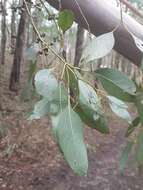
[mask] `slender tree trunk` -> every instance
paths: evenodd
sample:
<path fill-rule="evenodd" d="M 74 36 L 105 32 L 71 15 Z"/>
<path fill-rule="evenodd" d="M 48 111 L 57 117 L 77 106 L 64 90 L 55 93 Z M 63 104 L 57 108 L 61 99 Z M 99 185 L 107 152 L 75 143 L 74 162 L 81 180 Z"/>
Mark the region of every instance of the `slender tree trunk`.
<path fill-rule="evenodd" d="M 2 34 L 1 39 L 1 64 L 4 65 L 5 63 L 5 56 L 6 42 L 6 36 L 7 38 L 6 33 L 6 4 L 7 0 L 1 0 L 1 5 L 2 13 L 1 28 L 1 36 Z"/>
<path fill-rule="evenodd" d="M 23 51 L 25 43 L 25 39 L 26 23 L 27 17 L 26 8 L 24 2 L 22 2 L 21 13 L 21 15 L 18 28 L 17 36 L 16 41 L 16 45 L 14 55 L 13 64 L 10 78 L 9 89 L 15 91 L 17 91 L 17 85 L 19 84 L 20 80 L 20 68 L 23 58 Z"/>
<path fill-rule="evenodd" d="M 26 47 L 28 48 L 30 44 L 30 36 L 31 38 L 30 31 L 31 33 L 30 26 L 30 17 L 28 17 L 27 20 L 27 24 L 26 29 L 27 27 L 26 34 Z M 31 2 L 30 4 L 29 2 L 28 7 L 31 13 Z"/>
<path fill-rule="evenodd" d="M 15 0 L 13 0 L 12 7 L 11 6 L 12 11 L 11 20 L 11 52 L 14 53 L 15 48 L 16 34 L 16 7 Z"/>
<path fill-rule="evenodd" d="M 34 22 L 37 28 L 38 28 L 39 24 L 39 17 L 38 12 L 39 12 L 37 8 L 35 6 L 35 10 L 33 12 L 33 16 L 32 14 Z M 37 40 L 37 35 L 33 27 L 32 36 L 32 41 L 34 44 Z M 35 2 L 36 5 L 37 0 Z"/>
<path fill-rule="evenodd" d="M 78 25 L 77 31 L 76 44 L 75 57 L 74 62 L 74 66 L 77 66 L 78 67 L 83 51 L 84 41 L 84 29 Z"/>

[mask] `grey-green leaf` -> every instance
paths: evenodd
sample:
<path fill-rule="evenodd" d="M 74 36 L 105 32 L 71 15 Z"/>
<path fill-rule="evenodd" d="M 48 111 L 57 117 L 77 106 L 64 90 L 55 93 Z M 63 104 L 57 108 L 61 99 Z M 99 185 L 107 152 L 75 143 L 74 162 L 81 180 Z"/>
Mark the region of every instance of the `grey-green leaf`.
<path fill-rule="evenodd" d="M 118 116 L 124 119 L 130 124 L 131 124 L 132 120 L 131 115 L 129 113 L 127 109 L 128 109 L 128 107 L 124 102 L 120 100 L 115 97 L 111 96 L 107 96 L 108 100 L 109 100 L 109 104 L 111 108 L 112 111 Z"/>
<path fill-rule="evenodd" d="M 41 100 L 35 104 L 34 109 L 30 117 L 29 116 L 29 120 L 38 119 L 39 119 L 44 116 L 48 114 L 50 111 L 50 105 L 49 101 L 45 98 Z"/>
<path fill-rule="evenodd" d="M 56 136 L 58 140 L 60 147 L 63 153 L 65 158 L 69 164 L 70 166 L 74 171 L 76 173 L 79 175 L 85 175 L 87 174 L 88 164 L 87 154 L 86 147 L 84 143 L 83 132 L 83 124 L 80 118 L 77 113 L 72 110 L 72 108 L 68 107 L 64 109 L 64 110 L 60 115 L 58 124 L 56 128 Z"/>
<path fill-rule="evenodd" d="M 96 76 L 100 81 L 103 87 L 109 94 L 118 98 L 124 101 L 133 102 L 136 90 L 136 86 L 133 81 L 129 79 L 126 75 L 119 71 L 114 69 L 104 68 L 100 69 L 97 69 L 95 72 Z"/>
<path fill-rule="evenodd" d="M 140 122 L 140 117 L 139 116 L 135 118 L 130 125 L 127 130 L 125 136 L 128 137 L 130 136 L 128 135 L 131 135 L 135 129 L 139 126 Z"/>
<path fill-rule="evenodd" d="M 101 109 L 101 104 L 100 100 L 97 95 L 95 90 L 88 84 L 85 82 L 81 80 L 78 81 L 79 87 L 79 103 L 80 105 L 83 109 L 84 110 L 88 112 L 91 112 L 91 114 L 94 114 L 94 118 L 96 114 L 99 119 L 99 115 L 103 112 L 101 111 L 102 107 Z"/>
<path fill-rule="evenodd" d="M 99 131 L 102 133 L 109 133 L 109 130 L 106 124 L 106 122 L 104 118 L 102 116 L 102 109 L 100 100 L 97 95 L 95 90 L 88 84 L 85 82 L 81 80 L 78 81 L 79 87 L 79 102 L 75 109 L 75 110 L 78 114 L 84 123 L 90 127 Z"/>
<path fill-rule="evenodd" d="M 52 73 L 51 70 L 47 69 L 43 69 L 43 70 L 38 71 L 35 76 L 35 85 L 37 93 L 38 93 L 43 96 L 49 99 L 50 100 L 52 99 L 55 92 L 58 87 L 58 83 L 56 79 Z"/>
<path fill-rule="evenodd" d="M 119 169 L 122 174 L 124 170 L 128 160 L 129 154 L 131 151 L 134 143 L 132 141 L 128 141 L 124 149 L 123 150 L 120 160 L 119 165 Z"/>
<path fill-rule="evenodd" d="M 105 56 L 113 49 L 115 42 L 115 41 L 114 37 L 113 32 L 109 32 L 94 38 L 91 42 L 90 40 L 89 43 L 85 49 L 83 53 L 82 59 L 86 58 L 86 61 L 90 62 L 91 61 L 95 59 L 97 59 L 101 58 Z"/>
<path fill-rule="evenodd" d="M 139 115 L 141 123 L 143 124 L 143 92 L 137 92 L 136 95 L 135 100 L 135 104 L 137 108 Z"/>

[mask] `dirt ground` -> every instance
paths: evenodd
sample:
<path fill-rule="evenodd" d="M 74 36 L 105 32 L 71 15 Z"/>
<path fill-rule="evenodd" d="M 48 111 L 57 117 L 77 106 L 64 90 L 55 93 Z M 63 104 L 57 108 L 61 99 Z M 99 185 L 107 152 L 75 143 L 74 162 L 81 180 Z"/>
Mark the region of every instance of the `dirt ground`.
<path fill-rule="evenodd" d="M 39 121 L 29 122 L 26 119 L 28 111 L 31 109 L 33 102 L 24 103 L 19 100 L 19 94 L 11 93 L 8 90 L 8 85 L 7 80 L 3 82 L 3 108 L 0 112 L 0 127 L 1 131 L 0 144 L 0 190 L 143 190 L 143 177 L 139 176 L 135 164 L 130 161 L 123 176 L 119 173 L 118 164 L 120 154 L 126 140 L 124 134 L 127 128 L 127 124 L 117 119 L 118 118 L 109 117 L 109 124 L 111 132 L 110 135 L 102 135 L 95 131 L 88 129 L 85 130 L 85 139 L 88 147 L 89 169 L 87 177 L 79 177 L 74 174 L 64 160 L 52 136 L 50 128 L 51 128 L 50 121 L 46 117 Z M 6 129 L 3 132 L 2 128 Z"/>

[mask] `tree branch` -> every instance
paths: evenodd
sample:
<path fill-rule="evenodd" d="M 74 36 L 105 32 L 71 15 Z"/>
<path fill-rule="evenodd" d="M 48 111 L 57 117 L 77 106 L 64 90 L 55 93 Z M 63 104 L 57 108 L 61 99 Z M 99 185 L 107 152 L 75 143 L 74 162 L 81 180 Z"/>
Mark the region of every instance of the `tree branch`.
<path fill-rule="evenodd" d="M 74 0 L 63 0 L 61 2 L 62 4 L 62 8 L 71 9 L 74 13 L 76 18 L 76 22 L 77 22 L 83 27 L 87 29 L 88 29 L 87 22 L 88 22 L 90 29 L 91 32 L 97 36 L 103 33 L 105 33 L 113 30 L 120 22 L 120 12 L 119 8 L 116 7 L 106 0 Z M 115 50 L 127 58 L 135 64 L 135 65 L 140 66 L 142 57 L 142 53 L 136 46 L 131 36 L 123 25 L 120 25 L 116 31 L 114 32 L 116 41 L 114 48 Z M 143 40 L 143 26 L 137 22 L 132 18 L 128 15 L 124 13 L 123 15 L 123 19 L 124 23 L 130 32 L 131 32 L 137 37 L 142 40 Z M 59 5 L 59 1 L 57 0 L 45 0 L 54 7 L 58 9 Z M 76 3 L 77 1 L 79 5 L 87 21 L 86 23 L 85 20 L 82 15 L 80 10 Z"/>

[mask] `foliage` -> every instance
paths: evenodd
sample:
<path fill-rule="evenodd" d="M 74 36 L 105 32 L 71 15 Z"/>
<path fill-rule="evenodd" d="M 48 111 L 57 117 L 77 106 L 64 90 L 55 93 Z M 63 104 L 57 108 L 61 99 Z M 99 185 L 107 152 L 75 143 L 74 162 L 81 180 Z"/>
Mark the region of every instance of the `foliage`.
<path fill-rule="evenodd" d="M 58 22 L 59 27 L 64 31 L 62 32 L 64 32 L 69 29 L 72 25 L 74 20 L 74 15 L 72 11 L 70 10 L 64 10 L 59 13 Z"/>
<path fill-rule="evenodd" d="M 37 72 L 34 78 L 34 82 L 36 91 L 42 99 L 36 103 L 33 111 L 29 119 L 31 120 L 35 119 L 39 119 L 43 116 L 47 116 L 51 117 L 53 133 L 62 153 L 69 164 L 73 171 L 79 175 L 87 175 L 88 165 L 87 152 L 83 134 L 84 134 L 84 127 L 86 126 L 96 130 L 104 134 L 108 134 L 109 132 L 108 122 L 106 118 L 106 114 L 103 108 L 102 101 L 103 97 L 107 101 L 111 110 L 119 117 L 126 120 L 129 125 L 128 129 L 126 132 L 126 137 L 131 136 L 137 127 L 141 127 L 143 123 L 143 92 L 138 89 L 135 83 L 131 80 L 123 73 L 117 70 L 108 68 L 101 68 L 94 71 L 93 76 L 102 84 L 103 90 L 99 84 L 95 89 L 95 86 L 90 84 L 90 82 L 84 79 L 84 76 L 80 73 L 88 72 L 83 70 L 79 67 L 75 67 L 67 62 L 63 57 L 48 46 L 49 50 L 58 58 L 63 67 L 60 67 L 60 74 L 57 76 L 54 68 L 50 67 Z M 81 60 L 85 60 L 87 63 L 103 57 L 110 53 L 113 48 L 115 43 L 114 34 L 114 30 L 112 31 L 101 35 L 89 41 L 89 42 L 84 50 Z M 63 50 L 64 36 L 69 28 L 73 25 L 74 19 L 74 15 L 72 11 L 68 10 L 61 10 L 57 16 L 57 20 L 53 20 L 58 24 L 60 38 L 62 35 L 61 42 L 61 48 Z M 127 145 L 123 151 L 120 162 L 120 169 L 123 173 L 130 152 L 135 143 L 128 141 Z M 141 132 L 138 137 L 137 161 L 141 164 L 143 164 L 143 157 L 142 153 L 143 147 L 143 136 Z M 137 107 L 138 115 L 134 120 L 128 111 L 128 107 L 125 102 L 133 103 Z M 142 52 L 142 42 L 136 37 L 132 35 L 135 44 Z M 35 72 L 34 64 L 33 64 L 30 73 L 29 81 Z"/>
<path fill-rule="evenodd" d="M 114 37 L 113 32 L 109 32 L 109 33 L 104 34 L 97 37 L 95 37 L 91 40 L 90 40 L 88 45 L 87 46 L 84 50 L 82 58 L 83 59 L 85 58 L 87 62 L 93 61 L 93 60 L 101 58 L 105 56 L 113 49 L 115 42 L 115 41 Z"/>

